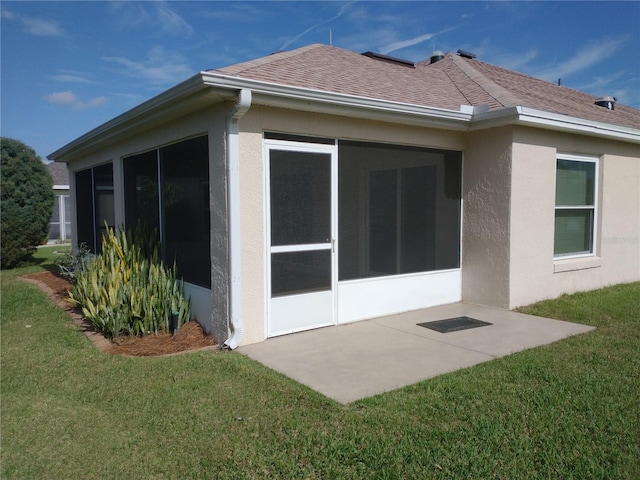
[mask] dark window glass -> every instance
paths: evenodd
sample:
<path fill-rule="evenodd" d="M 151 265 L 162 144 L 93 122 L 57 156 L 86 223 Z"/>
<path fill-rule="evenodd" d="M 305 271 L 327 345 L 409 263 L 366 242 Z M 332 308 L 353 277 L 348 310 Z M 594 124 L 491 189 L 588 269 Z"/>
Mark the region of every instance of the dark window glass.
<path fill-rule="evenodd" d="M 175 260 L 179 273 L 187 282 L 209 287 L 211 282 L 209 196 L 208 137 L 200 137 L 160 149 L 161 169 L 163 181 L 162 196 L 164 235 L 164 258 L 169 265 Z"/>
<path fill-rule="evenodd" d="M 75 173 L 76 216 L 77 236 L 78 245 L 85 244 L 91 251 L 96 252 L 95 239 L 94 210 L 93 185 L 93 178 L 92 169 L 86 169 Z"/>
<path fill-rule="evenodd" d="M 461 153 L 456 152 L 351 142 L 340 142 L 339 147 L 339 274 L 341 280 L 459 268 L 460 232 Z"/>
<path fill-rule="evenodd" d="M 211 285 L 209 196 L 209 176 L 208 137 L 204 136 L 181 142 L 156 150 L 124 158 L 125 215 L 127 227 L 135 228 L 140 222 L 152 231 L 155 230 L 161 239 L 162 259 L 169 266 L 176 264 L 179 276 L 187 282 L 207 287 Z"/>
<path fill-rule="evenodd" d="M 369 172 L 369 212 L 368 216 L 369 224 L 369 240 L 368 244 L 369 248 L 368 259 L 371 270 L 380 274 L 395 274 L 397 269 L 397 199 L 397 170 L 382 170 Z"/>
<path fill-rule="evenodd" d="M 593 252 L 593 210 L 587 209 L 557 209 L 555 216 L 555 231 L 554 254 L 558 256 L 564 255 L 587 254 Z"/>
<path fill-rule="evenodd" d="M 271 139 L 289 141 L 306 143 L 310 143 L 330 145 L 335 145 L 335 139 L 331 138 L 313 137 L 309 136 L 295 135 L 282 133 L 270 132 L 265 132 L 264 137 L 266 139 Z"/>
<path fill-rule="evenodd" d="M 77 229 L 77 236 L 78 244 L 86 244 L 91 251 L 98 253 L 102 250 L 102 237 L 105 232 L 105 221 L 108 226 L 113 227 L 115 222 L 113 182 L 113 167 L 111 163 L 80 171 L 75 174 L 76 183 L 75 187 L 76 191 Z"/>
<path fill-rule="evenodd" d="M 331 286 L 331 250 L 317 250 L 315 251 L 277 253 L 271 254 L 271 280 L 272 296 L 330 290 Z"/>
<path fill-rule="evenodd" d="M 271 150 L 270 156 L 271 220 L 271 246 L 323 243 L 331 242 L 331 168 L 330 155 L 322 154 Z"/>
<path fill-rule="evenodd" d="M 159 199 L 157 150 L 125 158 L 123 163 L 124 173 L 125 205 L 125 221 L 127 228 L 134 229 L 140 221 L 151 232 L 155 231 L 159 236 Z"/>
<path fill-rule="evenodd" d="M 96 244 L 96 251 L 102 251 L 102 239 L 106 232 L 106 225 L 111 228 L 115 227 L 114 189 L 113 186 L 113 172 L 112 163 L 93 168 L 95 194 Z"/>
<path fill-rule="evenodd" d="M 402 255 L 400 269 L 401 273 L 407 273 L 436 270 L 436 247 L 435 243 L 437 218 L 436 217 L 437 185 L 437 166 L 426 166 L 405 168 L 400 170 L 401 199 L 400 226 L 401 249 Z"/>
<path fill-rule="evenodd" d="M 58 223 L 50 223 L 49 234 L 49 239 L 52 240 L 57 240 L 61 239 L 61 231 L 60 224 Z"/>
<path fill-rule="evenodd" d="M 51 220 L 51 222 L 59 222 L 60 220 L 60 211 L 61 199 L 61 195 L 55 195 L 54 198 L 54 205 Z"/>

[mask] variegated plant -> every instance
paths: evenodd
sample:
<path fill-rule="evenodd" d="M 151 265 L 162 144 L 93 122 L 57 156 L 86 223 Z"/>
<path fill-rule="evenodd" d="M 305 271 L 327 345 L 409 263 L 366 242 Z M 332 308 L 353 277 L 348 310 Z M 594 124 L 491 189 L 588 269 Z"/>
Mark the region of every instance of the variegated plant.
<path fill-rule="evenodd" d="M 172 312 L 178 312 L 178 327 L 190 319 L 190 301 L 185 297 L 181 282 L 177 277 L 176 265 L 168 269 L 158 259 L 159 246 L 156 242 L 150 243 L 148 239 L 154 236 L 141 234 L 139 229 L 135 234 L 121 230 L 115 231 L 107 225 L 107 231 L 103 238 L 103 252 L 96 256 L 77 277 L 70 294 L 71 301 L 81 307 L 84 316 L 101 332 L 108 338 L 115 338 L 121 334 L 138 336 L 170 330 Z"/>

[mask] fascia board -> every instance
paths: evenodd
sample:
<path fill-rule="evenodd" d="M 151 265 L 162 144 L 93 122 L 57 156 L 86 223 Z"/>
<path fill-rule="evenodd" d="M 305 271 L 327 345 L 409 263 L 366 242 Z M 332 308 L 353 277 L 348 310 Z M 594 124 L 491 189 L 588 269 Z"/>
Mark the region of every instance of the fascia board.
<path fill-rule="evenodd" d="M 203 107 L 207 104 L 221 101 L 227 98 L 234 98 L 234 93 L 227 90 L 218 90 L 210 88 L 203 83 L 201 74 L 198 74 L 103 124 L 81 136 L 47 156 L 48 160 L 67 162 L 77 158 L 103 144 L 123 137 L 132 135 L 141 128 L 147 129 L 170 116 L 174 117 L 179 114 Z"/>
<path fill-rule="evenodd" d="M 439 126 L 462 131 L 468 129 L 468 124 L 473 117 L 470 113 L 383 100 L 353 95 L 331 92 L 315 89 L 291 86 L 268 82 L 248 79 L 209 72 L 201 72 L 205 83 L 212 86 L 251 90 L 255 104 L 338 115 L 397 122 L 406 124 Z"/>
<path fill-rule="evenodd" d="M 615 140 L 620 140 L 635 143 L 640 143 L 640 130 L 632 128 L 586 120 L 581 118 L 558 114 L 520 106 L 516 106 L 475 114 L 470 126 L 470 130 L 480 130 L 492 127 L 511 125 L 520 125 L 559 131 L 582 134 Z"/>

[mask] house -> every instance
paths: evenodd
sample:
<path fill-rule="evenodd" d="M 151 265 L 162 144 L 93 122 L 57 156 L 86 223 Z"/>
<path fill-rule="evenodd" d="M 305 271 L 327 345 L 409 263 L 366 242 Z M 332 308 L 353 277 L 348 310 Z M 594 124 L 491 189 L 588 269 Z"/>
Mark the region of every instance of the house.
<path fill-rule="evenodd" d="M 133 226 L 141 219 L 158 229 L 166 261 L 176 261 L 198 321 L 231 348 L 283 334 L 461 301 L 509 309 L 566 293 L 640 280 L 640 110 L 485 63 L 466 52 L 435 55 L 419 64 L 370 52 L 362 54 L 318 44 L 215 70 L 204 71 L 80 137 L 50 155 L 50 159 L 69 165 L 74 217 L 73 245 L 83 242 L 98 251 L 103 224 Z"/>
<path fill-rule="evenodd" d="M 54 200 L 54 205 L 49 230 L 48 243 L 67 242 L 71 240 L 71 209 L 70 198 L 69 175 L 66 164 L 51 162 L 46 164 L 46 167 L 53 180 Z"/>

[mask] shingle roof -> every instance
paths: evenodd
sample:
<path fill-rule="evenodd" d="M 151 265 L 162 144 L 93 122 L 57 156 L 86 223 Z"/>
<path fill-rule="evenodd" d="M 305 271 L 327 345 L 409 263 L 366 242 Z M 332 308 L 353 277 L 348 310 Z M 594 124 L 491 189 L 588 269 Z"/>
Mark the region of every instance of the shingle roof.
<path fill-rule="evenodd" d="M 315 44 L 288 52 L 280 52 L 269 56 L 217 70 L 221 73 L 250 79 L 366 97 L 440 108 L 459 110 L 460 105 L 466 103 L 464 96 L 451 86 L 451 81 L 443 71 L 435 71 L 427 76 L 416 75 L 416 69 L 412 67 L 378 60 L 351 51 L 324 45 Z"/>
<path fill-rule="evenodd" d="M 494 108 L 496 103 L 502 106 L 523 106 L 554 113 L 567 115 L 593 121 L 635 128 L 640 128 L 640 110 L 617 103 L 612 111 L 594 104 L 597 97 L 583 92 L 480 61 L 450 54 L 443 61 L 430 65 L 429 69 L 441 69 L 447 73 L 456 85 L 465 84 L 471 82 L 484 89 L 489 97 L 485 102 Z M 466 74 L 471 80 L 461 79 Z"/>
<path fill-rule="evenodd" d="M 52 162 L 46 164 L 47 169 L 52 177 L 54 185 L 69 185 L 69 175 L 67 165 L 62 163 Z"/>
<path fill-rule="evenodd" d="M 369 57 L 350 51 L 325 45 L 316 44 L 291 51 L 281 52 L 214 71 L 242 78 L 358 96 L 458 111 L 461 105 L 487 105 L 492 109 L 516 106 L 521 106 L 598 122 L 640 129 L 640 110 L 618 104 L 612 112 L 595 104 L 596 97 L 582 92 L 473 59 L 466 58 L 453 54 L 447 54 L 443 60 L 432 64 L 428 61 L 418 63 L 413 67 Z"/>

